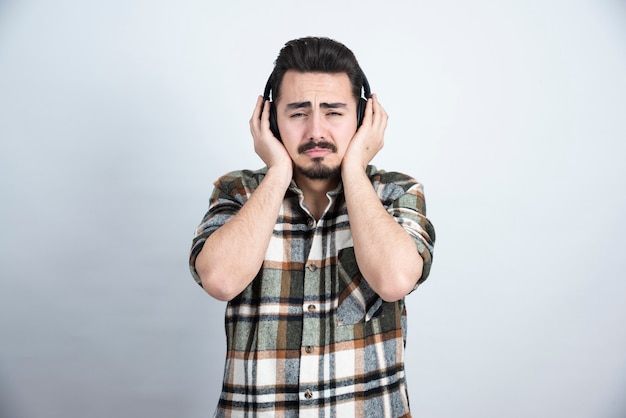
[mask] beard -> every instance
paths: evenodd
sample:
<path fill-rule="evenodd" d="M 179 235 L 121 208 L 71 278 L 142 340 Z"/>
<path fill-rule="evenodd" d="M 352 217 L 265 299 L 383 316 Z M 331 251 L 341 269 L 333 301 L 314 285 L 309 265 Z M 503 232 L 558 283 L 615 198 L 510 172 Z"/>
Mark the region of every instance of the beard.
<path fill-rule="evenodd" d="M 323 164 L 323 158 L 316 158 L 312 160 L 314 165 L 310 167 L 306 167 L 296 166 L 296 168 L 302 175 L 311 180 L 327 180 L 339 176 L 341 172 L 341 166 L 331 167 L 327 166 Z"/>
<path fill-rule="evenodd" d="M 313 166 L 307 167 L 296 166 L 296 169 L 304 176 L 312 180 L 327 180 L 339 176 L 341 171 L 341 166 L 334 167 L 330 167 L 323 164 L 324 158 L 312 158 Z M 334 153 L 336 153 L 337 149 L 335 145 L 329 142 L 323 140 L 318 142 L 311 141 L 298 147 L 298 152 L 301 154 L 312 148 L 324 148 L 328 149 Z"/>

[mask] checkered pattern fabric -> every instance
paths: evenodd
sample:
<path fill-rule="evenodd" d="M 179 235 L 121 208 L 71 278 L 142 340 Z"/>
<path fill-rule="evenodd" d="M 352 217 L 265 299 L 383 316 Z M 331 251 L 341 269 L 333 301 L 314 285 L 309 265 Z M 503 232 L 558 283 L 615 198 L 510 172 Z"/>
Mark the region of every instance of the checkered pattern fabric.
<path fill-rule="evenodd" d="M 329 204 L 323 216 L 317 222 L 304 206 L 302 193 L 293 182 L 286 193 L 261 270 L 244 291 L 227 304 L 225 319 L 227 343 L 227 354 L 222 392 L 215 417 L 408 417 L 410 413 L 404 366 L 406 335 L 406 312 L 404 300 L 391 303 L 383 301 L 370 287 L 360 272 L 355 259 L 348 214 L 341 184 L 328 194 Z M 429 274 L 435 237 L 433 227 L 426 217 L 422 185 L 406 175 L 376 170 L 375 166 L 367 166 L 367 173 L 383 205 L 413 239 L 424 261 L 423 274 L 418 283 L 423 282 Z M 190 267 L 196 282 L 201 283 L 194 266 L 196 257 L 208 236 L 235 215 L 261 182 L 266 172 L 263 168 L 257 171 L 239 171 L 225 175 L 216 182 L 208 211 L 197 230 L 190 254 Z"/>

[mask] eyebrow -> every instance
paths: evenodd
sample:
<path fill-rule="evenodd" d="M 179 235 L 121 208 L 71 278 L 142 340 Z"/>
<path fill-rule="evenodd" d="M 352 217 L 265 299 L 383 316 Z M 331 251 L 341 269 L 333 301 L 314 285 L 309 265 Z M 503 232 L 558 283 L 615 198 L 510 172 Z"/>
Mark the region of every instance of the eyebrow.
<path fill-rule="evenodd" d="M 305 101 L 299 102 L 290 103 L 286 105 L 287 110 L 291 110 L 303 108 L 311 108 L 312 106 L 311 101 Z M 347 104 L 339 102 L 331 103 L 324 102 L 320 103 L 320 107 L 326 109 L 332 109 L 343 108 L 347 107 Z"/>

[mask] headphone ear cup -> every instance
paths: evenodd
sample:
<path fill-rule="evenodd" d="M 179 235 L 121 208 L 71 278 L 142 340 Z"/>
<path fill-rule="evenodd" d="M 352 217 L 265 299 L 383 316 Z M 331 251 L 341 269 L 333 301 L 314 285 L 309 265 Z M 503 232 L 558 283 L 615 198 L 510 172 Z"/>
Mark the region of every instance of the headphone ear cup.
<path fill-rule="evenodd" d="M 274 135 L 278 140 L 281 140 L 280 134 L 278 129 L 277 118 L 276 110 L 275 106 L 273 102 L 270 102 L 270 116 L 269 114 L 270 129 Z"/>
<path fill-rule="evenodd" d="M 364 98 L 360 98 L 357 107 L 357 129 L 361 126 L 364 116 L 367 102 Z"/>

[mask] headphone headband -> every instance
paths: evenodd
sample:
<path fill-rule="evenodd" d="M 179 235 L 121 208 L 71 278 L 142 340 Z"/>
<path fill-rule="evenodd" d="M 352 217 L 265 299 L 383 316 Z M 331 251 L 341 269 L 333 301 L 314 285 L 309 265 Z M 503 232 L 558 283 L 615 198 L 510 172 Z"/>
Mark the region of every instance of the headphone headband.
<path fill-rule="evenodd" d="M 272 72 L 269 77 L 267 81 L 264 89 L 263 98 L 265 100 L 274 100 L 274 97 L 269 97 L 272 96 L 273 90 L 271 85 L 272 77 L 275 74 Z M 363 95 L 367 101 L 371 96 L 371 92 L 369 83 L 367 78 L 363 72 L 361 72 L 362 78 L 363 79 L 362 88 Z"/>

